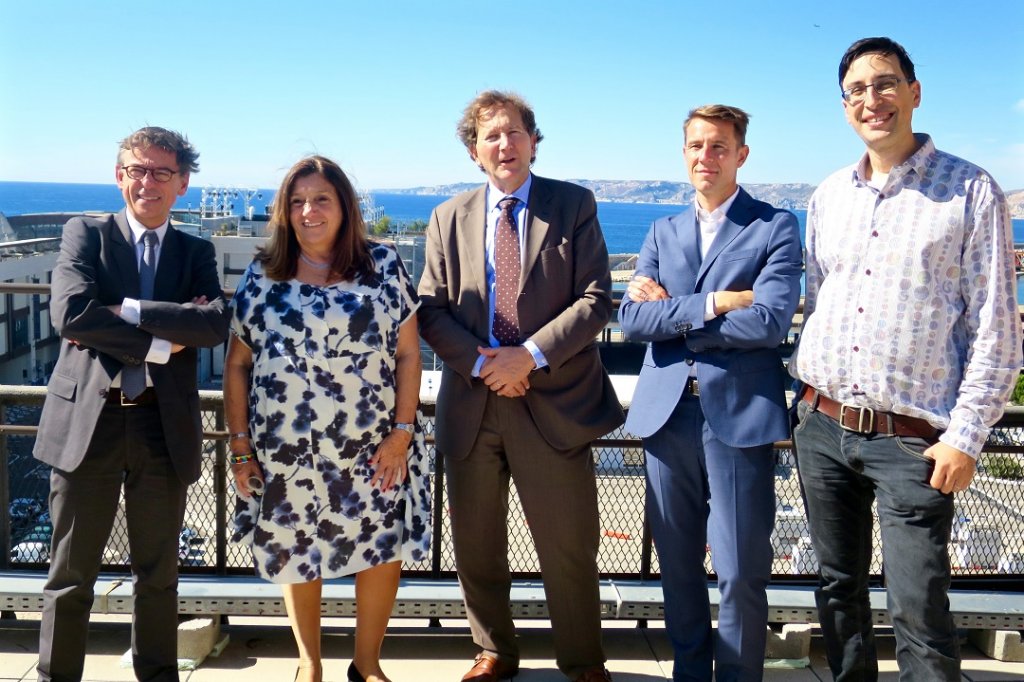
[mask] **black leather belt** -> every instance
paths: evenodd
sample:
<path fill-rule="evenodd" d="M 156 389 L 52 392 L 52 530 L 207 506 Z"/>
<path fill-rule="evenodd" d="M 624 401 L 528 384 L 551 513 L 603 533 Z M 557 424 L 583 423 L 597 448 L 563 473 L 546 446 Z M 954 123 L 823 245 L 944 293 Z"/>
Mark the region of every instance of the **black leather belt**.
<path fill-rule="evenodd" d="M 152 405 L 157 403 L 157 396 L 153 387 L 147 387 L 141 394 L 132 399 L 127 398 L 120 389 L 114 388 L 109 389 L 107 393 L 106 400 L 107 404 L 111 404 L 118 405 L 122 407 L 130 407 Z"/>
<path fill-rule="evenodd" d="M 845 430 L 867 435 L 877 433 L 907 437 L 916 437 L 934 441 L 939 436 L 939 430 L 925 420 L 904 415 L 878 411 L 869 408 L 839 403 L 822 394 L 812 387 L 807 385 L 801 399 L 810 405 L 811 410 L 816 410 L 837 421 L 841 427 Z"/>

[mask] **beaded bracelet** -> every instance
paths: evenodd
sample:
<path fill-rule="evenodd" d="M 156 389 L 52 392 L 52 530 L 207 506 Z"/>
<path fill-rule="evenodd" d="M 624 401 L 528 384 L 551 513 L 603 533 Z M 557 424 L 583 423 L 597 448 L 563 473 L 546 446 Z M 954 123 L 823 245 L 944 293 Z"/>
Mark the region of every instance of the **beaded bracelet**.
<path fill-rule="evenodd" d="M 246 453 L 240 454 L 230 453 L 230 459 L 232 464 L 244 464 L 255 460 L 255 455 L 251 453 Z"/>

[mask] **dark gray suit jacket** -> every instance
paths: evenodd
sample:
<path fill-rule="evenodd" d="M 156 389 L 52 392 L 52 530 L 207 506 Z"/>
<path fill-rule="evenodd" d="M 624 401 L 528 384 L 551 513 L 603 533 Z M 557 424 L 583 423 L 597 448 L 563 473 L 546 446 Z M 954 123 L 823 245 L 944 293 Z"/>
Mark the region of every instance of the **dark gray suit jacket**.
<path fill-rule="evenodd" d="M 160 250 L 153 300 L 141 301 L 141 324 L 129 325 L 107 306 L 120 304 L 125 297 L 140 298 L 139 270 L 124 210 L 101 218 L 85 217 L 71 219 L 63 229 L 60 254 L 53 272 L 50 311 L 52 324 L 61 336 L 78 344 L 64 343 L 49 383 L 34 450 L 36 459 L 65 471 L 73 471 L 83 461 L 112 381 L 124 366 L 143 363 L 154 336 L 186 346 L 165 364 L 149 364 L 149 371 L 157 396 L 165 438 L 176 472 L 183 483 L 190 484 L 199 478 L 202 430 L 197 389 L 197 347 L 215 347 L 227 337 L 229 318 L 216 266 L 213 244 L 169 227 Z M 202 295 L 209 301 L 203 305 L 191 304 L 193 298 Z"/>

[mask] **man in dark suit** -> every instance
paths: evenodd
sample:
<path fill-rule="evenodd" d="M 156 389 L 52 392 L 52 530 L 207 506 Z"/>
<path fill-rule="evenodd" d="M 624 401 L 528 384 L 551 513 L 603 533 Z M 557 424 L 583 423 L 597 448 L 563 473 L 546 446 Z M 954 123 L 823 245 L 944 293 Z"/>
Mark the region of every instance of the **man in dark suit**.
<path fill-rule="evenodd" d="M 421 334 L 445 363 L 437 403 L 436 444 L 445 461 L 457 567 L 475 641 L 483 650 L 463 680 L 485 681 L 508 678 L 518 670 L 519 656 L 509 605 L 510 584 L 506 532 L 510 476 L 514 481 L 536 545 L 547 596 L 559 668 L 571 679 L 595 682 L 611 679 L 603 665 L 596 561 L 599 531 L 595 476 L 590 441 L 620 426 L 624 418 L 594 342 L 611 315 L 609 263 L 592 193 L 578 186 L 533 176 L 530 171 L 540 137 L 531 108 L 515 94 L 491 91 L 482 93 L 467 106 L 458 131 L 472 158 L 488 176 L 487 185 L 448 200 L 434 211 L 427 232 L 426 266 L 419 286 Z"/>
<path fill-rule="evenodd" d="M 95 583 L 123 488 L 134 589 L 132 655 L 138 680 L 177 680 L 176 638 L 178 537 L 183 521 L 187 486 L 199 478 L 202 434 L 197 387 L 197 347 L 213 347 L 226 339 L 228 320 L 212 244 L 169 227 L 169 213 L 177 197 L 185 194 L 191 172 L 198 171 L 196 151 L 181 134 L 149 126 L 122 140 L 115 173 L 127 209 L 104 218 L 74 218 L 64 227 L 60 253 L 52 277 L 51 314 L 53 325 L 66 340 L 49 383 L 34 451 L 35 458 L 52 466 L 50 503 L 53 531 L 49 577 L 45 587 L 38 670 L 40 680 L 70 681 L 82 678 L 88 621 Z"/>
<path fill-rule="evenodd" d="M 712 680 L 721 682 L 762 679 L 767 619 L 766 587 L 771 575 L 772 553 L 770 542 L 775 510 L 773 441 L 788 437 L 783 368 L 777 348 L 788 332 L 800 294 L 801 248 L 796 217 L 751 198 L 735 180 L 749 152 L 744 139 L 749 116 L 735 107 L 709 105 L 692 110 L 684 126 L 684 158 L 696 195 L 694 205 L 679 215 L 655 221 L 645 240 L 619 318 L 629 339 L 650 342 L 626 422 L 627 430 L 645 439 L 648 514 L 660 561 L 667 628 L 675 651 L 674 680 Z M 717 636 L 712 633 L 704 558 L 709 540 L 721 598 Z"/>

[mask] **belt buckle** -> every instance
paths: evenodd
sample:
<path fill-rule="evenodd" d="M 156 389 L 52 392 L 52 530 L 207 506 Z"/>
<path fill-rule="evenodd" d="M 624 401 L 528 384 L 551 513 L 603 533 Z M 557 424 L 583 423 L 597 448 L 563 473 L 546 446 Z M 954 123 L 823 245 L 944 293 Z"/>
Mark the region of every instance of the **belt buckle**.
<path fill-rule="evenodd" d="M 875 431 L 875 412 L 872 408 L 864 407 L 859 407 L 846 404 L 840 405 L 839 423 L 842 429 L 853 432 L 863 434 L 869 434 Z M 846 415 L 848 411 L 857 411 L 857 424 L 856 428 L 847 425 Z"/>
<path fill-rule="evenodd" d="M 120 391 L 120 406 L 125 407 L 137 406 L 139 403 L 134 399 L 126 398 L 126 397 L 123 391 Z"/>
<path fill-rule="evenodd" d="M 694 377 L 689 377 L 684 385 L 684 392 L 690 395 L 695 397 L 699 397 L 700 393 L 698 380 Z"/>

